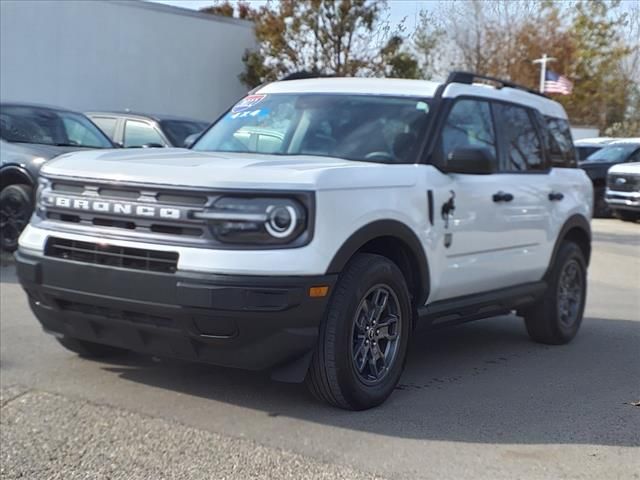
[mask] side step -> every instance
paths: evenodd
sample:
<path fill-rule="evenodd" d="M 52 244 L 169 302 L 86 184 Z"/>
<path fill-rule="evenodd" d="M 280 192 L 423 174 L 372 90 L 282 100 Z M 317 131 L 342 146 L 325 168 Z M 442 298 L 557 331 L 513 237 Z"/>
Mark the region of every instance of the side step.
<path fill-rule="evenodd" d="M 434 328 L 453 325 L 475 320 L 504 314 L 516 309 L 532 304 L 543 295 L 547 287 L 546 281 L 539 281 L 502 289 L 450 299 L 440 301 L 418 308 L 418 318 L 417 329 Z"/>

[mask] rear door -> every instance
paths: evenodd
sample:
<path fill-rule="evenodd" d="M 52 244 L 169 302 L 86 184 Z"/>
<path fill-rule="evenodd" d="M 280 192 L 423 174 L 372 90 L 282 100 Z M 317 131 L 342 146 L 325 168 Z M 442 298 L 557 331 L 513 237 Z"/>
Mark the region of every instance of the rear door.
<path fill-rule="evenodd" d="M 541 127 L 536 120 L 537 116 L 535 111 L 524 106 L 499 102 L 494 102 L 493 106 L 499 135 L 499 158 L 500 172 L 496 177 L 496 186 L 502 191 L 510 195 L 511 201 L 496 201 L 495 206 L 495 214 L 501 217 L 510 238 L 514 268 L 510 271 L 505 271 L 505 277 L 512 285 L 539 280 L 547 266 L 547 252 L 551 247 L 555 238 L 552 231 L 551 217 L 555 206 L 563 200 L 562 193 L 552 189 L 551 167 L 544 145 Z"/>

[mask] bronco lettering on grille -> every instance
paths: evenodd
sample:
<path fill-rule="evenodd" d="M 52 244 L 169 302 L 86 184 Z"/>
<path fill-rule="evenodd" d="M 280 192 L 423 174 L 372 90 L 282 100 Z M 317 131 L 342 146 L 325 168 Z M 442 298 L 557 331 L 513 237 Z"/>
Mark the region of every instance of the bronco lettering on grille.
<path fill-rule="evenodd" d="M 137 205 L 129 203 L 112 201 L 79 199 L 54 195 L 44 195 L 43 202 L 46 207 L 55 207 L 76 210 L 80 210 L 119 215 L 133 215 L 141 217 L 149 217 L 181 220 L 181 209 L 177 208 L 159 207 L 144 205 Z"/>

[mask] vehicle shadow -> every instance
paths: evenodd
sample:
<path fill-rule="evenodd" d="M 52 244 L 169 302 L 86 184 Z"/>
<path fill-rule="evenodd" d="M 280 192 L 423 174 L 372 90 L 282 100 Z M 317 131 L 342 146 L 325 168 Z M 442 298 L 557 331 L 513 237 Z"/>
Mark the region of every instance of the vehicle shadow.
<path fill-rule="evenodd" d="M 453 441 L 522 444 L 593 444 L 627 446 L 640 446 L 640 408 L 631 404 L 640 400 L 640 322 L 586 317 L 581 333 L 570 345 L 553 347 L 530 342 L 519 317 L 500 317 L 433 332 L 419 332 L 413 340 L 405 371 L 394 394 L 380 407 L 365 412 L 348 412 L 330 407 L 314 400 L 303 386 L 272 382 L 266 373 L 249 372 L 165 359 L 152 359 L 132 354 L 120 363 L 102 367 L 126 380 L 265 412 L 271 416 L 285 416 L 344 428 L 396 437 Z"/>

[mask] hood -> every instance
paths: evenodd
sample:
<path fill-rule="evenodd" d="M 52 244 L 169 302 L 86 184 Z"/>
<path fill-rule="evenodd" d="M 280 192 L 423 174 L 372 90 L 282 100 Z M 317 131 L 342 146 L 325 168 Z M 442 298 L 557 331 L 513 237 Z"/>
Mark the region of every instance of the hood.
<path fill-rule="evenodd" d="M 14 143 L 2 141 L 0 144 L 0 157 L 2 164 L 15 164 L 27 166 L 36 159 L 41 159 L 37 164 L 41 164 L 46 161 L 63 154 L 74 151 L 87 150 L 80 147 L 73 147 L 26 143 Z"/>
<path fill-rule="evenodd" d="M 24 144 L 12 144 L 15 146 L 24 150 L 25 152 L 30 153 L 35 156 L 42 157 L 46 159 L 50 159 L 63 154 L 75 151 L 87 150 L 86 148 L 80 147 L 61 146 L 40 144 Z"/>
<path fill-rule="evenodd" d="M 624 163 L 618 164 L 614 166 L 609 169 L 609 173 L 614 174 L 640 175 L 640 162 L 632 162 L 630 163 Z"/>
<path fill-rule="evenodd" d="M 415 165 L 387 165 L 305 155 L 285 156 L 242 153 L 202 152 L 176 148 L 158 149 L 139 149 L 78 152 L 61 156 L 43 167 L 43 174 L 51 176 L 77 177 L 101 180 L 191 187 L 218 188 L 324 189 L 356 188 L 360 185 L 370 187 L 395 187 L 413 185 L 416 175 L 392 175 L 388 168 L 397 170 L 415 168 Z"/>

